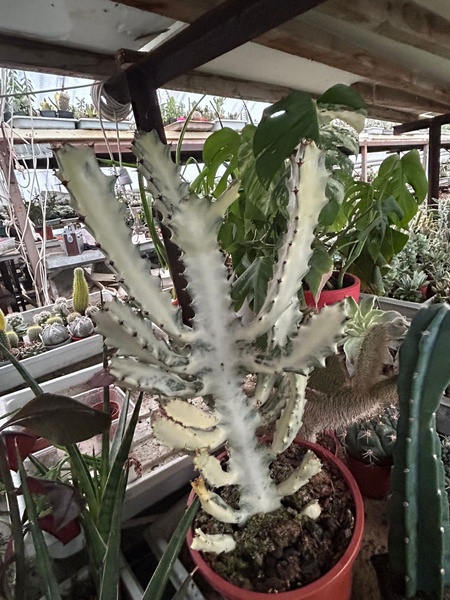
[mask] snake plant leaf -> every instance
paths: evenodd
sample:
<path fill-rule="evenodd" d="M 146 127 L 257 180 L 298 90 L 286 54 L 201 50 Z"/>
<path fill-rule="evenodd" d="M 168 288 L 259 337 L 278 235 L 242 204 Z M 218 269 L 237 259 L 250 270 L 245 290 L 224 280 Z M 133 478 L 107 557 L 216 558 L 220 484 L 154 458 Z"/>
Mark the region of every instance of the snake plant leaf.
<path fill-rule="evenodd" d="M 43 393 L 32 399 L 1 427 L 0 431 L 13 426 L 20 426 L 25 427 L 38 436 L 44 437 L 54 444 L 59 445 L 67 445 L 79 442 L 108 430 L 111 423 L 111 416 L 107 414 L 89 407 L 69 397 L 48 393 Z"/>
<path fill-rule="evenodd" d="M 319 129 L 316 105 L 308 94 L 300 92 L 294 92 L 266 109 L 254 135 L 253 149 L 256 160 L 256 171 L 261 182 L 267 189 L 276 173 L 283 163 L 292 153 L 302 138 L 319 142 Z"/>
<path fill-rule="evenodd" d="M 59 481 L 52 481 L 47 479 L 31 477 L 27 477 L 27 483 L 30 493 L 35 494 L 45 495 L 52 510 L 53 524 L 55 531 L 63 528 L 79 516 L 85 505 L 85 500 L 78 490 L 72 486 L 63 483 Z"/>

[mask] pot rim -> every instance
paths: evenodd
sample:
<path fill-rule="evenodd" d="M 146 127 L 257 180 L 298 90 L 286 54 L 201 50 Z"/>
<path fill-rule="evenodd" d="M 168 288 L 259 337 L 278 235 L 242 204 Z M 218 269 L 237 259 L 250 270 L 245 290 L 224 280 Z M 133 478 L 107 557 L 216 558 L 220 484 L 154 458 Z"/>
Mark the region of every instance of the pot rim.
<path fill-rule="evenodd" d="M 323 586 L 330 584 L 337 579 L 345 566 L 353 563 L 359 551 L 364 530 L 364 506 L 360 490 L 352 474 L 343 462 L 326 449 L 319 445 L 296 437 L 293 442 L 315 452 L 322 459 L 327 459 L 338 468 L 351 492 L 355 506 L 355 524 L 351 541 L 339 561 L 324 575 L 312 583 L 300 588 L 275 594 L 257 592 L 246 590 L 228 582 L 215 572 L 206 562 L 199 551 L 193 550 L 190 546 L 193 539 L 192 528 L 188 531 L 187 542 L 190 552 L 200 572 L 208 570 L 216 577 L 221 580 L 221 593 L 233 595 L 245 593 L 246 600 L 268 600 L 269 596 L 277 600 L 291 600 L 296 594 L 295 598 L 299 599 L 299 593 L 303 591 L 307 599 L 312 594 L 320 592 Z M 192 503 L 196 493 L 192 490 L 189 496 L 188 505 Z"/>

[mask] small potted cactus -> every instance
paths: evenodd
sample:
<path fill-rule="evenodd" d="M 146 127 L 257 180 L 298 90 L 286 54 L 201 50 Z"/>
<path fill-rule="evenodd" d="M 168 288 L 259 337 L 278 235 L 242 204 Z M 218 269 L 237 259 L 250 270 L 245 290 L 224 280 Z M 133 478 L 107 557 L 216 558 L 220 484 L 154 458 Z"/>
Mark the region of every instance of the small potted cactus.
<path fill-rule="evenodd" d="M 44 345 L 49 349 L 56 348 L 65 345 L 71 341 L 69 333 L 66 327 L 58 322 L 53 324 L 45 326 L 41 334 L 41 338 Z"/>
<path fill-rule="evenodd" d="M 345 450 L 349 468 L 356 480 L 363 495 L 372 498 L 381 498 L 390 492 L 390 483 L 391 469 L 393 462 L 393 451 L 397 433 L 398 408 L 395 404 L 387 407 L 377 416 L 369 420 L 358 422 L 337 431 L 337 435 Z"/>
<path fill-rule="evenodd" d="M 85 312 L 89 305 L 89 290 L 87 282 L 84 273 L 84 269 L 80 267 L 74 268 L 73 279 L 73 310 L 83 316 Z"/>
<path fill-rule="evenodd" d="M 351 569 L 361 541 L 364 520 L 362 500 L 358 488 L 347 468 L 323 448 L 295 437 L 302 423 L 306 401 L 305 390 L 310 369 L 323 364 L 326 356 L 336 351 L 336 343 L 342 334 L 345 317 L 343 305 L 326 306 L 320 313 L 306 316 L 299 311 L 298 292 L 308 268 L 315 227 L 322 209 L 327 204 L 326 189 L 331 175 L 326 169 L 325 154 L 314 142 L 303 140 L 296 149 L 295 142 L 280 162 L 289 157 L 286 191 L 289 197 L 287 229 L 279 249 L 277 265 L 264 302 L 254 321 L 244 325 L 234 313 L 231 298 L 231 285 L 217 237 L 226 210 L 238 196 L 239 182 L 234 183 L 216 199 L 196 196 L 180 178 L 167 146 L 162 145 L 156 133 L 138 134 L 133 145 L 140 169 L 174 241 L 181 249 L 195 314 L 191 327 L 182 323 L 180 312 L 148 272 L 131 240 L 123 215 L 125 207 L 114 198 L 114 179 L 100 172 L 93 149 L 65 145 L 57 153 L 59 177 L 70 191 L 72 202 L 122 277 L 134 306 L 116 299 L 92 316 L 107 345 L 118 349 L 109 369 L 123 387 L 159 394 L 162 409 L 151 425 L 154 433 L 164 445 L 196 453 L 195 464 L 201 475 L 191 484 L 203 507 L 189 542 L 201 573 L 226 598 L 266 599 L 258 579 L 266 563 L 278 563 L 275 554 L 260 558 L 257 551 L 247 569 L 257 578 L 240 585 L 240 573 L 225 573 L 218 561 L 222 553 L 236 568 L 241 561 L 242 531 L 249 536 L 278 531 L 283 556 L 296 567 L 273 582 L 267 573 L 263 584 L 265 591 L 278 591 L 280 599 L 349 600 L 351 593 Z M 343 496 L 351 499 L 346 544 L 321 570 L 300 574 L 302 542 L 295 536 L 326 527 L 328 509 L 342 497 L 329 485 L 329 502 L 312 493 L 317 477 L 327 479 L 335 468 Z M 254 398 L 248 398 L 241 389 L 246 374 L 257 374 L 258 381 Z M 259 427 L 269 415 L 275 424 L 273 437 L 259 440 Z M 224 467 L 212 451 L 226 441 L 228 460 Z M 203 395 L 211 410 L 201 410 L 188 400 Z M 288 464 L 277 480 L 272 478 L 270 465 L 279 470 L 285 459 Z M 166 339 L 156 339 L 153 323 L 166 334 Z M 240 495 L 232 498 L 234 488 Z"/>
<path fill-rule="evenodd" d="M 94 325 L 91 319 L 87 316 L 80 316 L 68 323 L 68 329 L 71 337 L 73 341 L 77 341 L 88 337 L 94 334 Z"/>

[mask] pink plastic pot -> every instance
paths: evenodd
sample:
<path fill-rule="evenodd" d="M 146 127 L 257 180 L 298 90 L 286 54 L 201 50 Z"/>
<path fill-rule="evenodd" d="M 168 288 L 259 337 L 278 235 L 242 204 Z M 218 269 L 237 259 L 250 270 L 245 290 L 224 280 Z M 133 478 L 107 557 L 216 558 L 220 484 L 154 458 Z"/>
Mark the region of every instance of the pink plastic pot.
<path fill-rule="evenodd" d="M 359 298 L 361 282 L 355 275 L 348 273 L 344 277 L 344 287 L 340 289 L 327 290 L 323 290 L 320 295 L 318 300 L 317 307 L 319 309 L 326 305 L 331 305 L 348 297 L 353 297 L 357 303 Z M 304 292 L 306 304 L 311 307 L 315 306 L 313 294 L 309 290 L 305 290 Z"/>
<path fill-rule="evenodd" d="M 382 466 L 372 464 L 371 466 L 360 461 L 347 454 L 347 460 L 348 466 L 358 485 L 362 495 L 370 498 L 379 499 L 387 495 L 390 491 L 391 465 L 386 465 Z"/>
<path fill-rule="evenodd" d="M 110 409 L 111 419 L 114 420 L 118 418 L 120 412 L 120 408 L 118 403 L 114 401 L 111 400 L 109 404 L 110 405 Z M 96 410 L 103 411 L 103 402 L 98 402 L 91 407 Z"/>
<path fill-rule="evenodd" d="M 319 458 L 330 461 L 339 469 L 351 492 L 355 503 L 355 527 L 352 539 L 343 556 L 333 568 L 325 575 L 313 583 L 299 589 L 275 594 L 260 593 L 242 589 L 228 582 L 215 573 L 202 557 L 201 553 L 190 548 L 193 537 L 192 529 L 187 536 L 187 542 L 192 557 L 201 574 L 208 583 L 227 600 L 346 600 L 350 600 L 352 587 L 352 567 L 360 548 L 364 527 L 364 507 L 360 491 L 350 472 L 344 464 L 327 450 L 319 445 L 296 438 L 293 442 L 315 452 Z M 188 503 L 193 501 L 195 493 L 191 492 Z"/>

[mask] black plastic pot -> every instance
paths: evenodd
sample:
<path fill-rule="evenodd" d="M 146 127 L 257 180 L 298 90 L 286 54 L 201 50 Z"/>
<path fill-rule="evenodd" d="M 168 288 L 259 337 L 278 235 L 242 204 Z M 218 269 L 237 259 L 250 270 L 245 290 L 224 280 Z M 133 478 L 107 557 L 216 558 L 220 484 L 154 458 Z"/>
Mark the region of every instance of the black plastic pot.
<path fill-rule="evenodd" d="M 58 117 L 61 118 L 65 118 L 72 119 L 74 118 L 74 114 L 73 111 L 58 110 Z"/>
<path fill-rule="evenodd" d="M 43 117 L 52 118 L 56 118 L 56 111 L 54 110 L 40 110 L 40 115 Z"/>
<path fill-rule="evenodd" d="M 11 111 L 5 111 L 3 114 L 4 121 L 6 122 L 10 120 L 12 115 Z"/>

